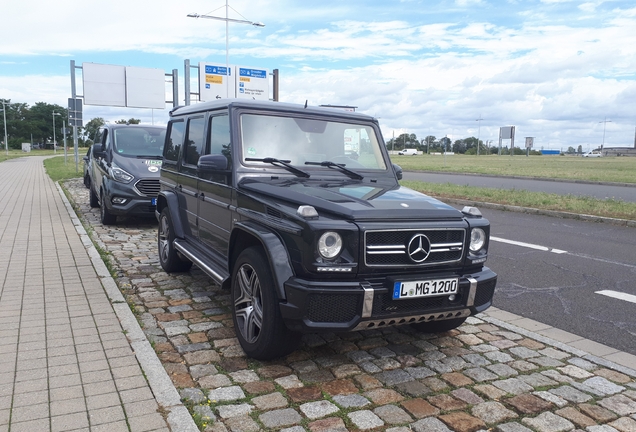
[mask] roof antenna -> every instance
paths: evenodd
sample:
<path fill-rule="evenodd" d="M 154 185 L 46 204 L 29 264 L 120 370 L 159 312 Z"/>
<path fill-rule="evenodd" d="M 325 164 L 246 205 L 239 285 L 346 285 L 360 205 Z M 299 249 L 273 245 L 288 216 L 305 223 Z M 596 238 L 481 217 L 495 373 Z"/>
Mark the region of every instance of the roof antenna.
<path fill-rule="evenodd" d="M 304 106 L 305 110 L 307 108 L 308 100 L 307 99 Z"/>

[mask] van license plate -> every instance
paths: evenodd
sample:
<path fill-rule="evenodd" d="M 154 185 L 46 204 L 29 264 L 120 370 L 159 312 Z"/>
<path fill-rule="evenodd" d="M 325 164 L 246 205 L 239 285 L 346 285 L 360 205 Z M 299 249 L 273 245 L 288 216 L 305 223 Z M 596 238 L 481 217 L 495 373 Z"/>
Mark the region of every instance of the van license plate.
<path fill-rule="evenodd" d="M 458 278 L 449 278 L 445 279 L 441 279 L 401 282 L 394 282 L 393 298 L 394 300 L 401 299 L 407 299 L 438 296 L 445 295 L 456 294 L 458 290 Z"/>

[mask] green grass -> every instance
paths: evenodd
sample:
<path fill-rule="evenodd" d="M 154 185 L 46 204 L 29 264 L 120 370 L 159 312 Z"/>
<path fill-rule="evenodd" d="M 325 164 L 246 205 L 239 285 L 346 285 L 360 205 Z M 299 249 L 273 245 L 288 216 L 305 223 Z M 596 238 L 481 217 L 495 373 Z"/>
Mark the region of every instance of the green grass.
<path fill-rule="evenodd" d="M 30 152 L 24 152 L 21 150 L 9 149 L 8 156 L 6 152 L 3 147 L 0 152 L 0 163 L 6 160 L 11 159 L 22 157 L 37 156 L 49 156 L 54 155 L 53 150 L 33 150 Z M 58 150 L 58 154 L 60 154 L 60 150 Z"/>
<path fill-rule="evenodd" d="M 73 178 L 83 177 L 83 169 L 84 163 L 81 157 L 77 166 L 77 173 L 74 158 L 72 153 L 67 156 L 67 161 L 65 164 L 63 155 L 47 159 L 44 160 L 44 165 L 47 173 L 53 181 L 65 180 Z"/>
<path fill-rule="evenodd" d="M 508 190 L 484 188 L 461 185 L 428 183 L 415 181 L 401 181 L 402 185 L 438 198 L 450 198 L 517 206 L 598 216 L 631 220 L 636 220 L 636 203 L 629 203 L 615 199 L 601 200 L 588 197 L 580 197 L 569 195 L 562 195 L 520 190 Z"/>
<path fill-rule="evenodd" d="M 636 183 L 636 157 L 618 157 L 586 158 L 574 156 L 508 156 L 486 155 L 475 156 L 459 155 L 446 156 L 440 155 L 429 155 L 407 156 L 391 155 L 392 161 L 402 167 L 404 171 L 423 171 L 483 174 L 497 176 L 510 176 L 533 177 L 553 179 L 564 179 L 574 181 L 580 180 L 602 182 Z"/>

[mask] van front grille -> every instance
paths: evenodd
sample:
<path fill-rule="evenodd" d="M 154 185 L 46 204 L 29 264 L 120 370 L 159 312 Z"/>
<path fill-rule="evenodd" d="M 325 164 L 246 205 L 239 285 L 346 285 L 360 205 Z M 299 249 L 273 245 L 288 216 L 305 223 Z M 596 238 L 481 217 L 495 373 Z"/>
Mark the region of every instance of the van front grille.
<path fill-rule="evenodd" d="M 157 197 L 160 190 L 160 184 L 159 179 L 143 179 L 136 182 L 135 186 L 140 195 L 151 197 Z"/>

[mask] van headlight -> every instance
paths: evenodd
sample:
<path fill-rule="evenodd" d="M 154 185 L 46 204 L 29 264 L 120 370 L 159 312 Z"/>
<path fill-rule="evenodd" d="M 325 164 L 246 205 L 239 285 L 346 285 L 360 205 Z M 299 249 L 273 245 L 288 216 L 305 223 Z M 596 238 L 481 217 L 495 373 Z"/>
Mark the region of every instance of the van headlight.
<path fill-rule="evenodd" d="M 322 234 L 318 241 L 318 251 L 321 256 L 327 259 L 333 259 L 339 254 L 342 249 L 342 238 L 339 234 L 335 232 L 330 231 Z"/>
<path fill-rule="evenodd" d="M 134 176 L 133 176 L 124 170 L 118 167 L 113 165 L 110 170 L 111 172 L 111 177 L 116 181 L 122 183 L 130 183 L 134 178 Z"/>
<path fill-rule="evenodd" d="M 470 245 L 469 247 L 470 251 L 475 253 L 480 251 L 484 247 L 486 240 L 486 235 L 484 230 L 480 228 L 473 228 L 471 231 Z"/>

